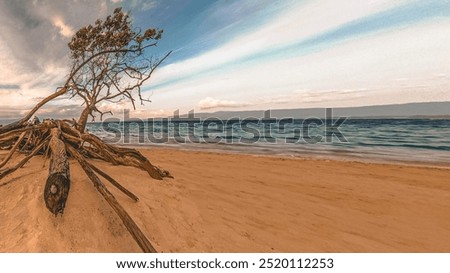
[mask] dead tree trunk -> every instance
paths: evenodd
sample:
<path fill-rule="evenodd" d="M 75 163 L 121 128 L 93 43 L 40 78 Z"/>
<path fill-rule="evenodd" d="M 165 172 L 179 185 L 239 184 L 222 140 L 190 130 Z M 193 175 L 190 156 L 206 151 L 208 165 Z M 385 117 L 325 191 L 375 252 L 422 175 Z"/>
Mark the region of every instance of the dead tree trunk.
<path fill-rule="evenodd" d="M 83 111 L 77 123 L 77 128 L 80 133 L 84 133 L 85 131 L 85 129 L 89 116 L 92 112 L 92 111 L 91 107 L 86 107 Z"/>
<path fill-rule="evenodd" d="M 49 145 L 51 152 L 51 157 L 48 176 L 44 190 L 44 199 L 47 207 L 55 216 L 59 213 L 63 213 L 68 196 L 70 187 L 70 172 L 68 158 L 64 142 L 61 139 L 61 132 L 59 128 L 51 128 L 51 138 Z"/>

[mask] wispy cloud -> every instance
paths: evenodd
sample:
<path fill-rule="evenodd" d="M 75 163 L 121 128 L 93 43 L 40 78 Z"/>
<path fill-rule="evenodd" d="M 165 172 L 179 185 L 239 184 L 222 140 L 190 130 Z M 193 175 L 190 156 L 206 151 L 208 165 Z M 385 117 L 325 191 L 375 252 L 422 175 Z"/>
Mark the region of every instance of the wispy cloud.
<path fill-rule="evenodd" d="M 63 36 L 69 38 L 70 38 L 73 36 L 74 32 L 73 28 L 65 23 L 63 19 L 64 18 L 58 17 L 60 16 L 57 16 L 53 17 L 52 21 L 55 27 L 56 27 L 59 29 L 59 33 Z"/>
<path fill-rule="evenodd" d="M 366 1 L 350 0 L 343 2 L 324 0 L 318 1 L 308 1 L 302 2 L 294 6 L 286 12 L 280 15 L 264 25 L 250 33 L 245 33 L 213 50 L 204 53 L 199 56 L 162 67 L 155 78 L 154 84 L 168 83 L 169 84 L 175 79 L 184 78 L 188 79 L 191 77 L 199 75 L 212 69 L 222 68 L 227 65 L 234 64 L 250 58 L 255 58 L 270 54 L 278 49 L 282 49 L 289 45 L 295 44 L 324 32 L 337 28 L 339 26 L 353 21 L 402 4 L 408 1 L 390 1 L 386 0 L 374 1 Z M 346 13 L 336 13 L 335 10 L 346 10 Z"/>
<path fill-rule="evenodd" d="M 204 10 L 199 3 L 171 1 L 163 2 L 136 0 L 56 1 L 42 0 L 38 1 L 0 1 L 0 110 L 17 114 L 33 106 L 37 100 L 55 91 L 67 74 L 68 57 L 67 42 L 75 30 L 104 16 L 117 6 L 123 5 L 148 25 L 152 24 L 150 14 L 172 15 L 178 20 L 163 20 L 176 34 L 167 43 L 175 42 L 182 48 L 171 55 L 172 62 L 159 68 L 144 90 L 152 93 L 152 102 L 134 112 L 137 116 L 170 114 L 175 108 L 185 112 L 195 107 L 201 110 L 244 109 L 344 106 L 351 106 L 408 102 L 450 100 L 448 73 L 450 38 L 450 5 L 448 1 L 385 0 L 367 1 L 353 0 L 341 1 L 327 0 L 285 1 L 281 4 L 268 4 L 274 1 L 253 2 L 221 1 L 210 4 Z M 66 107 L 74 107 L 75 101 L 59 100 L 48 106 L 70 113 Z M 103 109 L 118 112 L 129 105 L 102 105 Z"/>
<path fill-rule="evenodd" d="M 156 72 L 153 83 L 150 87 L 156 101 L 163 102 L 170 96 L 175 96 L 186 105 L 196 105 L 201 109 L 207 109 L 196 102 L 207 97 L 238 103 L 242 101 L 249 103 L 247 108 L 260 107 L 263 102 L 261 98 L 273 98 L 263 103 L 272 104 L 281 104 L 287 108 L 317 106 L 321 104 L 328 106 L 344 106 L 444 100 L 449 99 L 449 95 L 442 93 L 442 87 L 428 79 L 429 75 L 441 74 L 447 71 L 446 64 L 450 62 L 448 51 L 450 45 L 449 22 L 439 9 L 425 10 L 429 19 L 407 20 L 407 28 L 392 16 L 397 14 L 385 10 L 395 9 L 400 12 L 400 6 L 415 1 L 345 1 L 347 13 L 333 14 L 342 2 L 330 1 L 307 1 L 251 33 L 233 40 L 218 48 L 196 57 L 165 66 Z M 318 50 L 309 50 L 312 45 L 304 45 L 299 41 L 312 39 L 326 33 L 334 37 L 338 29 L 354 29 L 354 35 L 338 31 L 345 39 L 341 42 L 324 46 L 318 40 Z M 367 34 L 361 35 L 361 29 L 366 22 L 374 24 L 372 19 L 368 21 L 364 18 L 378 18 L 383 25 L 374 33 L 370 27 Z M 413 91 L 406 91 L 397 78 L 407 78 Z M 292 94 L 297 89 L 309 89 L 309 93 L 299 94 Z M 426 92 L 422 87 L 424 82 L 428 82 Z M 353 28 L 343 27 L 353 24 Z M 217 103 L 214 108 L 222 107 Z M 393 25 L 389 24 L 389 20 L 393 20 Z M 313 13 L 317 16 L 306 16 Z"/>
<path fill-rule="evenodd" d="M 214 109 L 219 108 L 237 108 L 251 105 L 251 103 L 242 102 L 238 102 L 229 100 L 222 100 L 216 99 L 209 97 L 206 98 L 201 100 L 200 100 L 198 104 L 198 107 L 202 110 Z"/>
<path fill-rule="evenodd" d="M 155 7 L 156 7 L 157 3 L 157 1 L 153 0 L 130 0 L 126 1 L 116 0 L 112 0 L 113 3 L 117 3 L 122 2 L 122 4 L 123 4 L 134 10 L 145 11 L 146 11 Z"/>

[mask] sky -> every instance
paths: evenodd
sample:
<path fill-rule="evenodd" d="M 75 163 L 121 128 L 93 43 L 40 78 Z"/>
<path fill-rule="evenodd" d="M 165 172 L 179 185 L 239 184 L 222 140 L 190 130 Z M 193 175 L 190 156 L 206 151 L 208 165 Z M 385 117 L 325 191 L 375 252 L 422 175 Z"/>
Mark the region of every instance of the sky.
<path fill-rule="evenodd" d="M 44 97 L 52 93 L 63 84 L 70 64 L 67 44 L 76 30 L 110 14 L 116 7 L 121 6 L 132 15 L 134 26 L 141 28 L 155 27 L 164 29 L 164 34 L 157 47 L 148 53 L 157 58 L 172 50 L 173 52 L 144 86 L 144 96 L 152 100 L 131 113 L 133 117 L 169 116 L 178 108 L 182 114 L 192 110 L 203 112 L 326 107 L 344 107 L 422 102 L 450 101 L 450 0 L 286 0 L 280 1 L 262 0 L 66 0 L 0 0 L 0 119 L 16 118 L 25 113 Z M 63 97 L 48 104 L 39 114 L 43 116 L 67 117 L 78 116 L 81 110 L 80 102 Z M 104 104 L 101 108 L 118 112 L 132 106 L 128 104 Z"/>

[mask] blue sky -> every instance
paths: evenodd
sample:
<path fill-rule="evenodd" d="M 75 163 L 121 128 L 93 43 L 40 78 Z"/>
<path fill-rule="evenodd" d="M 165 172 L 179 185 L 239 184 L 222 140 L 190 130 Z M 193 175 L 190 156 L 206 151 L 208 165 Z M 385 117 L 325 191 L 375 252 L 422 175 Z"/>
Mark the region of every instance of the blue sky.
<path fill-rule="evenodd" d="M 340 107 L 436 101 L 450 101 L 449 81 L 450 43 L 450 0 L 431 1 L 401 0 L 345 0 L 261 1 L 151 0 L 61 1 L 67 6 L 43 5 L 45 1 L 35 1 L 22 7 L 8 5 L 0 3 L 6 5 L 2 10 L 9 8 L 22 20 L 13 26 L 0 19 L 0 55 L 3 61 L 0 67 L 0 103 L 4 103 L 0 116 L 5 116 L 13 104 L 21 105 L 24 109 L 33 103 L 23 98 L 39 98 L 54 91 L 66 73 L 63 61 L 67 58 L 66 44 L 74 30 L 112 11 L 113 7 L 120 6 L 131 11 L 135 25 L 142 28 L 157 27 L 164 29 L 165 33 L 157 48 L 151 52 L 155 56 L 160 56 L 172 49 L 172 54 L 144 87 L 145 93 L 153 102 L 139 108 L 131 115 L 142 117 L 170 115 L 176 108 L 185 113 L 193 108 L 198 112 L 207 111 L 326 107 Z M 48 27 L 41 29 L 54 43 L 44 43 L 19 50 L 36 53 L 21 57 L 14 43 L 28 40 L 12 31 L 21 22 L 24 29 L 31 28 L 35 22 L 44 22 L 49 17 Z M 76 107 L 75 103 L 62 100 L 51 105 L 70 114 Z M 130 105 L 106 105 L 102 108 L 118 111 Z M 91 5 L 87 14 L 82 5 Z M 16 73 L 24 76 L 11 75 L 11 68 Z"/>
<path fill-rule="evenodd" d="M 163 54 L 168 48 L 176 53 L 165 63 L 167 64 L 193 57 L 215 48 L 235 37 L 243 35 L 247 32 L 257 28 L 290 6 L 289 1 L 281 2 L 264 0 L 256 1 L 238 1 L 234 0 L 226 1 L 194 0 L 170 0 L 166 1 L 155 2 L 155 8 L 144 11 L 133 11 L 133 7 L 129 7 L 135 19 L 135 24 L 144 27 L 157 27 L 165 30 L 164 39 L 160 41 L 160 48 Z M 126 5 L 126 1 L 122 2 Z"/>

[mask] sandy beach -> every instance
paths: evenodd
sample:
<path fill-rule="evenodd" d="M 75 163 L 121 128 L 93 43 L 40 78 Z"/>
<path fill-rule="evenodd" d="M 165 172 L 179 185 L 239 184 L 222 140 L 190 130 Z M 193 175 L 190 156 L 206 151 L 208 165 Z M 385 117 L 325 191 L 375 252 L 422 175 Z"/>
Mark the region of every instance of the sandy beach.
<path fill-rule="evenodd" d="M 106 171 L 139 197 L 140 202 L 134 202 L 107 184 L 159 252 L 450 252 L 450 169 L 415 166 L 250 155 L 164 149 L 141 150 L 153 163 L 170 171 L 175 178 L 162 181 L 153 180 L 145 172 L 130 167 L 114 166 L 94 160 L 95 165 Z M 139 248 L 114 212 L 98 193 L 78 165 L 71 161 L 71 189 L 64 215 L 56 218 L 44 208 L 43 193 L 48 163 L 43 168 L 43 157 L 35 157 L 22 169 L 0 181 L 0 252 L 141 252 Z M 1 160 L 7 151 L 0 151 Z"/>

